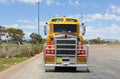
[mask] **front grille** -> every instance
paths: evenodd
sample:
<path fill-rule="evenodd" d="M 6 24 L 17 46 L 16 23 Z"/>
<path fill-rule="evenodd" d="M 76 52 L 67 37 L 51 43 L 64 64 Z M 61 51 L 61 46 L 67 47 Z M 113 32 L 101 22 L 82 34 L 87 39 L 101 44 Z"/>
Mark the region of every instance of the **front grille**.
<path fill-rule="evenodd" d="M 77 47 L 74 45 L 57 45 L 57 48 L 68 49 L 75 49 Z"/>
<path fill-rule="evenodd" d="M 75 50 L 57 50 L 57 54 L 65 54 L 74 55 L 75 54 Z"/>
<path fill-rule="evenodd" d="M 56 42 L 56 54 L 59 55 L 64 55 L 62 56 L 67 55 L 75 55 L 76 52 L 77 40 L 75 39 L 70 40 L 72 39 L 57 39 Z"/>

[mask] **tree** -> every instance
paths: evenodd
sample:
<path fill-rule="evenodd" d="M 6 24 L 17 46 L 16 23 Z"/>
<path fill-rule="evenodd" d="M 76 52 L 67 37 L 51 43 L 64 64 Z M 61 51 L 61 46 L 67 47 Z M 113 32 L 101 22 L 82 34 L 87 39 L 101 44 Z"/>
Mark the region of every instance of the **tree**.
<path fill-rule="evenodd" d="M 88 41 L 93 44 L 98 44 L 102 43 L 102 41 L 100 37 L 95 38 L 97 39 L 92 39 Z"/>
<path fill-rule="evenodd" d="M 42 38 L 41 35 L 40 35 L 36 33 L 32 33 L 30 34 L 31 42 L 32 43 L 33 43 L 37 44 L 39 40 L 39 44 L 40 43 L 42 42 Z"/>
<path fill-rule="evenodd" d="M 21 43 L 22 43 L 23 39 L 25 34 L 24 34 L 23 30 L 19 29 L 12 28 L 8 28 L 7 30 L 6 28 L 6 31 L 8 34 L 10 38 L 10 40 L 14 43 L 18 43 L 16 44 Z"/>
<path fill-rule="evenodd" d="M 6 34 L 4 34 L 5 30 L 5 27 L 1 26 L 0 27 L 0 43 L 1 45 L 2 41 L 1 37 L 4 35 Z"/>

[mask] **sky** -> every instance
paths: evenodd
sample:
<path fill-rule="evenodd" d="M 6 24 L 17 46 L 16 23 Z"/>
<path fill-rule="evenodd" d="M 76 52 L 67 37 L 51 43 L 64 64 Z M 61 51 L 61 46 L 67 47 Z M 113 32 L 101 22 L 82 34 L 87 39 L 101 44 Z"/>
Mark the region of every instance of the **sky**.
<path fill-rule="evenodd" d="M 39 8 L 40 14 L 39 12 L 40 24 L 40 34 L 43 38 L 47 37 L 44 35 L 43 28 L 46 22 L 49 22 L 49 20 L 51 17 L 60 16 L 65 16 L 79 18 L 77 19 L 81 20 L 81 13 L 83 18 L 82 21 L 83 23 L 84 21 L 86 28 L 86 35 L 83 37 L 86 39 L 94 39 L 98 37 L 99 37 L 102 39 L 119 39 L 120 41 L 120 0 L 0 0 L 0 26 L 4 26 L 7 28 L 13 27 L 14 28 L 18 28 L 23 30 L 25 34 L 25 39 L 30 39 L 29 35 L 34 32 L 37 33 L 38 33 L 37 19 L 38 19 L 38 4 L 36 3 L 40 2 Z"/>

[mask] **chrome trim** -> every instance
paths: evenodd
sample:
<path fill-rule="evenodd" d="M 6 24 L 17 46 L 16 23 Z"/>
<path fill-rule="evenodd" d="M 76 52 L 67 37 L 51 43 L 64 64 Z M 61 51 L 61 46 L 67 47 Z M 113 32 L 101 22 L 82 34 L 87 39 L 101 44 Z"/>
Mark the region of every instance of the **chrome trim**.
<path fill-rule="evenodd" d="M 45 64 L 45 68 L 44 66 L 45 70 L 55 70 L 55 67 L 76 67 L 76 70 L 79 71 L 84 70 L 88 70 L 89 65 L 87 64 L 78 64 L 72 65 L 68 64 L 70 65 L 64 64 Z"/>
<path fill-rule="evenodd" d="M 64 38 L 65 36 L 66 35 L 67 35 L 67 38 L 77 38 L 77 36 L 72 35 L 68 34 L 59 34 L 61 35 L 56 35 L 55 38 L 59 39 L 60 38 Z"/>

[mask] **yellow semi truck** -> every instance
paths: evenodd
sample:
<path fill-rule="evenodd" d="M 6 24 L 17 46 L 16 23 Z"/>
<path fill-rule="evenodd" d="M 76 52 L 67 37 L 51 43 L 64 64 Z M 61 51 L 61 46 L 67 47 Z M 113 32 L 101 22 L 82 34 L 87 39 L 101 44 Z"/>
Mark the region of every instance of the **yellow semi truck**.
<path fill-rule="evenodd" d="M 84 46 L 83 45 L 83 35 L 84 35 L 86 30 L 83 23 L 79 23 L 81 22 L 76 18 L 72 18 L 64 16 L 62 17 L 57 17 L 51 18 L 49 23 L 46 23 L 45 27 L 44 25 L 44 30 L 45 34 L 47 34 L 46 43 L 44 47 L 44 54 L 43 52 L 44 58 L 44 67 L 45 71 L 52 70 L 54 70 L 58 68 L 58 67 L 60 68 L 64 68 L 62 67 L 66 68 L 70 67 L 75 68 L 77 71 L 86 70 L 87 72 L 88 68 L 88 47 Z M 47 33 L 47 28 L 47 26 L 49 30 L 48 31 Z M 82 28 L 82 33 L 81 30 L 81 26 Z"/>

